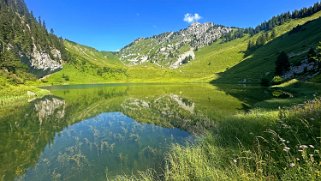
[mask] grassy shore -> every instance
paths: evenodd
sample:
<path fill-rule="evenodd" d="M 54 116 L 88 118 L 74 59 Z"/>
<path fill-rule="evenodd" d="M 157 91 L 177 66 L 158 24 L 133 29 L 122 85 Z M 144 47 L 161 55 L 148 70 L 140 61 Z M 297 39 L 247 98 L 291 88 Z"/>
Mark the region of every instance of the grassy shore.
<path fill-rule="evenodd" d="M 215 128 L 208 130 L 208 135 L 199 144 L 186 148 L 174 145 L 172 150 L 167 156 L 165 169 L 163 175 L 154 175 L 152 171 L 142 172 L 138 177 L 119 177 L 118 180 L 154 180 L 155 178 L 161 180 L 321 180 L 320 130 L 321 122 L 321 98 L 316 99 L 291 108 L 267 112 L 259 110 L 254 110 L 247 114 L 240 114 L 221 121 L 217 124 Z"/>
<path fill-rule="evenodd" d="M 7 84 L 3 86 L 0 86 L 0 106 L 2 109 L 6 107 L 12 107 L 15 105 L 20 105 L 36 98 L 42 97 L 46 95 L 50 94 L 50 91 L 39 88 L 34 86 L 24 85 L 17 85 Z"/>

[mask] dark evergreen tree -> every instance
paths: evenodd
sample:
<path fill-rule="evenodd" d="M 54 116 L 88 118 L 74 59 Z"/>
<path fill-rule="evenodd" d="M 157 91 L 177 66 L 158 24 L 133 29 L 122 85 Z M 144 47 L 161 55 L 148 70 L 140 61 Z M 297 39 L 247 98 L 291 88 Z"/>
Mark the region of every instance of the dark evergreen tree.
<path fill-rule="evenodd" d="M 277 58 L 275 65 L 276 65 L 275 70 L 275 75 L 281 75 L 283 74 L 290 69 L 290 64 L 288 55 L 287 55 L 283 50 Z"/>
<path fill-rule="evenodd" d="M 316 60 L 319 64 L 320 66 L 321 64 L 321 43 L 320 41 L 316 48 Z"/>
<path fill-rule="evenodd" d="M 273 29 L 270 36 L 270 39 L 273 39 L 277 37 L 277 33 L 276 33 L 275 29 Z"/>
<path fill-rule="evenodd" d="M 317 55 L 314 49 L 315 48 L 310 48 L 310 50 L 308 52 L 307 57 L 309 62 L 316 62 L 317 60 Z"/>

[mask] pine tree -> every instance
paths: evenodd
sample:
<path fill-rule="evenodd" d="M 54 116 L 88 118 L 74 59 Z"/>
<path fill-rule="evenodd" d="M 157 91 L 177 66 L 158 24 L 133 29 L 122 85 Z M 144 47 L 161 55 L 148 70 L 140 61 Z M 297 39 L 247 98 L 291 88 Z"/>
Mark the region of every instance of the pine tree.
<path fill-rule="evenodd" d="M 310 50 L 309 50 L 307 55 L 309 63 L 310 62 L 316 62 L 317 60 L 317 56 L 315 55 L 317 55 L 314 49 L 315 48 L 310 48 Z"/>
<path fill-rule="evenodd" d="M 319 42 L 316 48 L 316 60 L 321 66 L 321 42 Z"/>
<path fill-rule="evenodd" d="M 41 26 L 42 23 L 40 15 L 38 18 L 38 22 Z"/>
<path fill-rule="evenodd" d="M 281 75 L 283 74 L 290 69 L 290 64 L 288 55 L 283 51 L 282 51 L 279 56 L 278 56 L 275 64 L 276 66 L 275 71 L 275 75 Z"/>
<path fill-rule="evenodd" d="M 248 43 L 248 45 L 247 50 L 251 50 L 255 48 L 255 43 L 250 40 Z"/>
<path fill-rule="evenodd" d="M 271 33 L 270 39 L 273 39 L 277 37 L 277 34 L 274 28 Z"/>

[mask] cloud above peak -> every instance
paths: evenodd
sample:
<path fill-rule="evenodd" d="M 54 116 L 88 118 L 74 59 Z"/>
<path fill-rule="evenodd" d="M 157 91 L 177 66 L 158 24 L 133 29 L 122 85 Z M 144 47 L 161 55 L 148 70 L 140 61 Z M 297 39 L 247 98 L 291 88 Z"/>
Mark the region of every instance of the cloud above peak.
<path fill-rule="evenodd" d="M 186 13 L 184 16 L 184 21 L 191 24 L 192 23 L 197 22 L 201 19 L 203 18 L 197 13 L 192 14 L 190 13 Z"/>

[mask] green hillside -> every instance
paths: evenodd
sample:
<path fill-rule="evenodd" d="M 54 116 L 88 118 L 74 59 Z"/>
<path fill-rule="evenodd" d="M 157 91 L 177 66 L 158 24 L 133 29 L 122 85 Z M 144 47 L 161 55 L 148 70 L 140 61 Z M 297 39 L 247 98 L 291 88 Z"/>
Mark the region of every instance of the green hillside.
<path fill-rule="evenodd" d="M 319 12 L 314 15 L 310 17 L 291 21 L 279 27 L 274 28 L 279 36 L 258 49 L 247 56 L 243 59 L 241 63 L 237 64 L 226 71 L 220 74 L 218 80 L 213 82 L 219 83 L 224 82 L 234 83 L 238 83 L 246 80 L 247 83 L 260 83 L 261 79 L 265 77 L 272 79 L 274 74 L 275 64 L 277 57 L 281 51 L 285 51 L 289 55 L 294 55 L 290 57 L 290 62 L 294 64 L 306 58 L 308 52 L 310 48 L 315 48 L 321 40 L 321 34 L 320 30 L 321 22 L 321 12 Z M 288 32 L 298 25 L 302 25 L 301 31 L 293 33 Z M 233 55 L 237 55 L 237 52 L 229 52 Z M 239 51 L 246 51 L 246 49 L 239 49 Z M 243 43 L 243 48 L 245 46 Z"/>

